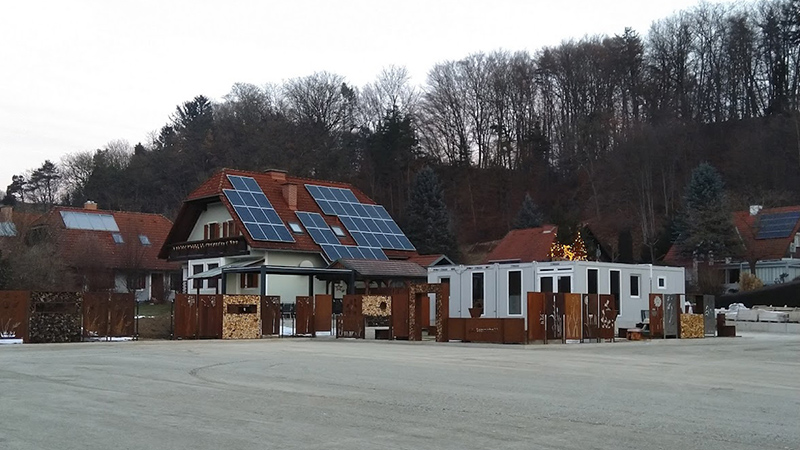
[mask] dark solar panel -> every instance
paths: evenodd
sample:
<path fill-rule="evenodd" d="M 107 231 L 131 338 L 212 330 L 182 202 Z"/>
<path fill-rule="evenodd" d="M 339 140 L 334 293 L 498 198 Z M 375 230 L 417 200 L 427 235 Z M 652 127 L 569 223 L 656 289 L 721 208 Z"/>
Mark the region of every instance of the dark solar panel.
<path fill-rule="evenodd" d="M 306 188 L 323 212 L 328 215 L 334 215 L 340 218 L 345 227 L 360 246 L 379 247 L 383 249 L 406 250 L 414 250 L 414 247 L 383 206 L 377 205 L 364 204 L 359 201 L 350 189 L 337 188 L 307 184 Z"/>
<path fill-rule="evenodd" d="M 388 259 L 380 248 L 370 248 L 359 243 L 359 246 L 344 245 L 340 243 L 339 239 L 331 229 L 320 214 L 309 212 L 296 212 L 297 216 L 312 238 L 322 249 L 329 261 L 335 261 L 342 258 L 369 259 L 380 259 L 384 260 Z"/>
<path fill-rule="evenodd" d="M 790 236 L 800 218 L 800 212 L 786 212 L 788 213 L 766 214 L 758 218 L 758 233 L 755 239 L 768 239 L 785 238 Z"/>
<path fill-rule="evenodd" d="M 250 235 L 254 240 L 280 242 L 296 242 L 282 221 L 271 203 L 253 178 L 240 176 L 228 175 L 228 178 L 235 189 L 223 189 L 223 193 L 231 204 Z"/>

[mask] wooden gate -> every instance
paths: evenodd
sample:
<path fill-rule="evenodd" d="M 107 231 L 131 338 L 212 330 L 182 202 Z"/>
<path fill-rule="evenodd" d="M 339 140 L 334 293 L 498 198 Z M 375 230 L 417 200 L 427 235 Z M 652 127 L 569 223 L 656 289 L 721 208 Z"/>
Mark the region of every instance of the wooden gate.
<path fill-rule="evenodd" d="M 409 340 L 409 296 L 407 288 L 392 293 L 392 301 L 391 305 L 392 311 L 392 338 L 399 340 Z"/>
<path fill-rule="evenodd" d="M 545 294 L 538 292 L 527 292 L 527 299 L 528 326 L 527 335 L 528 342 L 541 341 L 545 341 L 546 337 L 546 333 L 545 326 L 546 322 L 545 305 Z"/>
<path fill-rule="evenodd" d="M 174 301 L 173 326 L 173 338 L 179 339 L 197 338 L 197 299 L 195 295 L 185 294 L 176 294 Z"/>
<path fill-rule="evenodd" d="M 365 339 L 365 327 L 362 309 L 362 299 L 361 295 L 354 295 L 350 294 L 343 297 L 343 313 L 341 317 L 337 319 L 336 338 L 356 338 Z"/>
<path fill-rule="evenodd" d="M 280 335 L 281 331 L 280 327 L 281 321 L 280 300 L 280 296 L 261 296 L 261 312 L 262 334 L 268 336 Z"/>
<path fill-rule="evenodd" d="M 333 298 L 331 295 L 319 294 L 314 297 L 314 329 L 316 333 L 331 332 L 331 323 Z"/>
<path fill-rule="evenodd" d="M 312 298 L 308 296 L 296 296 L 296 312 L 295 335 L 314 335 L 314 312 Z"/>
<path fill-rule="evenodd" d="M 198 317 L 198 322 L 197 337 L 201 338 L 218 339 L 222 338 L 223 308 L 222 295 L 200 295 L 199 298 L 197 311 Z"/>
<path fill-rule="evenodd" d="M 82 305 L 83 311 L 83 334 L 84 338 L 101 337 L 123 337 L 135 335 L 135 314 L 136 302 L 134 293 L 118 293 L 96 292 L 94 293 L 84 293 Z"/>

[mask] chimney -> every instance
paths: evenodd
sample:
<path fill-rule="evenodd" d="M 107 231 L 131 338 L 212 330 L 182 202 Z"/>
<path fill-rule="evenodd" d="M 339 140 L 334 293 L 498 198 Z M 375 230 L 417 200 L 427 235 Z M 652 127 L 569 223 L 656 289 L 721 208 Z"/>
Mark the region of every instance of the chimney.
<path fill-rule="evenodd" d="M 97 204 L 96 202 L 89 200 L 87 200 L 84 204 L 84 209 L 87 210 L 96 210 L 98 209 Z"/>
<path fill-rule="evenodd" d="M 2 205 L 4 206 L 0 206 L 0 223 L 7 222 L 12 222 L 13 220 L 13 206 L 9 205 Z"/>
<path fill-rule="evenodd" d="M 290 210 L 295 211 L 297 210 L 297 185 L 292 183 L 287 183 L 282 185 L 283 196 L 288 205 Z"/>
<path fill-rule="evenodd" d="M 763 208 L 763 206 L 761 205 L 752 205 L 749 207 L 749 211 L 751 216 L 755 216 L 759 214 L 759 213 Z"/>
<path fill-rule="evenodd" d="M 268 169 L 264 172 L 270 176 L 271 180 L 278 182 L 285 182 L 286 180 L 286 173 L 288 173 L 284 170 L 274 169 Z"/>

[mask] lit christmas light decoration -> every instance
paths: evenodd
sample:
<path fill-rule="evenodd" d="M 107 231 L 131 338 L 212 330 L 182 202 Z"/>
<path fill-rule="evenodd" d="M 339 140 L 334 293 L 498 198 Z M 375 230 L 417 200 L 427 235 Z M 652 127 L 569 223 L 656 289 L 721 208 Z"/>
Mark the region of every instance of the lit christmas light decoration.
<path fill-rule="evenodd" d="M 553 242 L 550 251 L 550 259 L 554 261 L 587 261 L 587 254 L 584 241 L 578 231 L 572 245 L 566 244 L 561 244 L 556 241 Z"/>

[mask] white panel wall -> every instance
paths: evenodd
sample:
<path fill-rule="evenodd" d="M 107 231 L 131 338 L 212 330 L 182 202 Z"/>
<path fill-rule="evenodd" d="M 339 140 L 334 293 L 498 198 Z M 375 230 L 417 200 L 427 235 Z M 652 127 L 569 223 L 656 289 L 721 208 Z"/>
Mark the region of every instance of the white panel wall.
<path fill-rule="evenodd" d="M 189 237 L 188 241 L 200 241 L 204 239 L 204 226 L 209 223 L 215 222 L 220 223 L 220 230 L 222 223 L 232 219 L 232 218 L 226 207 L 220 202 L 207 205 L 207 209 L 201 213 Z"/>

